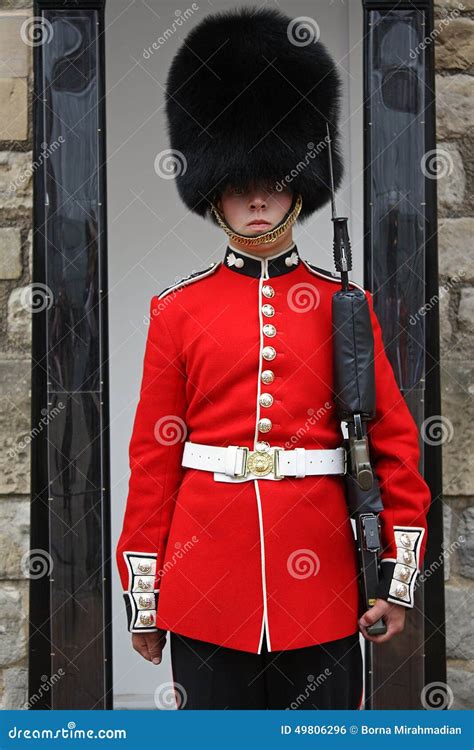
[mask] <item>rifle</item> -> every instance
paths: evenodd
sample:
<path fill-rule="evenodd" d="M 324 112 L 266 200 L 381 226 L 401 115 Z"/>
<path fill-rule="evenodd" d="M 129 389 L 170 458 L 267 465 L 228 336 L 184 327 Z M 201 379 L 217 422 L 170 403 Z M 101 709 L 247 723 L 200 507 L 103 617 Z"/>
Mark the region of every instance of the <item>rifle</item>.
<path fill-rule="evenodd" d="M 359 571 L 359 589 L 364 612 L 375 604 L 377 586 L 379 581 L 380 521 L 378 515 L 383 509 L 378 481 L 371 466 L 366 423 L 375 416 L 375 396 L 374 339 L 367 298 L 362 290 L 349 288 L 348 272 L 352 269 L 352 256 L 346 217 L 336 217 L 330 132 L 326 122 L 328 145 L 332 219 L 334 227 L 333 254 L 336 269 L 341 275 L 341 290 L 334 294 L 332 300 L 332 319 L 334 386 L 334 398 L 339 419 L 347 423 L 348 437 L 343 440 L 347 453 L 347 471 L 344 477 L 346 488 L 346 496 L 350 517 L 354 520 Z M 384 634 L 387 629 L 384 619 L 380 619 L 366 630 L 371 635 Z"/>

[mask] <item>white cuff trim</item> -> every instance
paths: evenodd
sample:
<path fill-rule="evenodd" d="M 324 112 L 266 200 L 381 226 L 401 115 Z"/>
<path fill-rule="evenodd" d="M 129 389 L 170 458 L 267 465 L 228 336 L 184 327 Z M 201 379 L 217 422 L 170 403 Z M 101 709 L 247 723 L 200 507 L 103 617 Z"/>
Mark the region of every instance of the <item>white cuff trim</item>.
<path fill-rule="evenodd" d="M 128 599 L 130 607 L 129 616 L 129 632 L 154 632 L 156 628 L 156 604 L 158 591 L 155 587 L 155 580 L 157 557 L 157 553 L 145 553 L 134 551 L 124 551 L 123 554 L 129 574 L 128 581 L 128 589 L 124 593 Z"/>
<path fill-rule="evenodd" d="M 397 555 L 387 601 L 410 607 L 414 607 L 414 589 L 417 576 L 420 571 L 419 564 L 421 544 L 425 531 L 424 527 L 393 526 Z"/>

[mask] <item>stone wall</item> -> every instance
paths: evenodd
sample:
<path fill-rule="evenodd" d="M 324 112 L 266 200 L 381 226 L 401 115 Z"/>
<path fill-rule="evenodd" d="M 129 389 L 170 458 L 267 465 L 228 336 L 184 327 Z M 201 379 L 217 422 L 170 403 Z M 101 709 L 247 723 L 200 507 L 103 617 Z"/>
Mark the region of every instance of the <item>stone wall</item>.
<path fill-rule="evenodd" d="M 0 637 L 0 709 L 22 709 L 27 698 L 28 580 L 24 573 L 25 556 L 29 550 L 30 453 L 27 441 L 30 431 L 31 317 L 25 299 L 31 279 L 32 182 L 31 177 L 32 149 L 32 47 L 27 41 L 27 26 L 23 25 L 30 16 L 30 3 L 1 2 L 0 7 L 0 316 L 0 375 L 2 402 L 0 413 L 1 448 L 0 453 Z"/>
<path fill-rule="evenodd" d="M 474 479 L 468 468 L 473 464 L 474 325 L 473 188 L 473 91 L 474 0 L 465 0 L 460 15 L 453 14 L 461 5 L 453 0 L 436 3 L 436 65 L 439 232 L 443 464 L 444 475 L 448 680 L 454 696 L 453 708 L 471 707 L 474 693 L 474 640 L 472 630 L 472 580 L 474 576 Z M 31 184 L 32 136 L 32 49 L 27 21 L 31 12 L 29 0 L 0 1 L 0 318 L 0 380 L 2 387 L 0 474 L 0 673 L 0 708 L 22 708 L 27 698 L 28 581 L 23 572 L 29 545 L 29 496 L 30 374 L 31 321 L 24 295 L 31 280 L 31 251 L 32 199 Z"/>
<path fill-rule="evenodd" d="M 32 46 L 21 38 L 27 39 L 27 26 L 23 26 L 30 16 L 29 3 L 2 2 L 0 6 L 0 315 L 0 377 L 2 401 L 0 411 L 1 444 L 0 459 L 0 548 L 2 552 L 0 563 L 0 707 L 5 708 L 23 708 L 27 697 L 28 580 L 23 572 L 25 559 L 29 547 L 30 503 L 30 452 L 25 439 L 30 433 L 31 316 L 24 301 L 31 279 L 32 182 L 31 177 L 32 147 L 31 115 L 33 83 L 32 74 Z"/>
<path fill-rule="evenodd" d="M 441 30 L 435 45 L 436 77 L 438 177 L 438 227 L 440 295 L 442 427 L 439 434 L 443 444 L 443 493 L 445 516 L 446 605 L 446 623 L 448 666 L 448 684 L 453 692 L 453 708 L 472 708 L 474 693 L 473 579 L 474 575 L 474 476 L 470 470 L 473 466 L 474 403 L 474 258 L 473 247 L 474 225 L 473 157 L 474 139 L 474 0 L 449 1 L 435 3 L 435 28 Z"/>

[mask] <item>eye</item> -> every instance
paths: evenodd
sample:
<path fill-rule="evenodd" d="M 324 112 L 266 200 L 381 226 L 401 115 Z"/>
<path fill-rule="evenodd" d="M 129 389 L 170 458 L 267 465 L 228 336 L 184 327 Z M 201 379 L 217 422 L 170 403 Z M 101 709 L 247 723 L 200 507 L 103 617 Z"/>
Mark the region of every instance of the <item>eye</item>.
<path fill-rule="evenodd" d="M 241 188 L 237 187 L 232 187 L 231 190 L 232 194 L 236 196 L 244 195 L 243 194 L 244 191 Z"/>

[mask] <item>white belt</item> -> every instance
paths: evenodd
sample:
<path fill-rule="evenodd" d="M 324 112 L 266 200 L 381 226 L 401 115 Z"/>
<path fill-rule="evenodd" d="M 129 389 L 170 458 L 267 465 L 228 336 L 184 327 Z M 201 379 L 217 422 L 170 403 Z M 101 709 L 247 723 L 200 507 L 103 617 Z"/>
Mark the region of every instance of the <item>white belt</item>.
<path fill-rule="evenodd" d="M 308 475 L 346 474 L 346 451 L 344 447 L 333 449 L 310 449 L 298 448 L 291 450 L 285 450 L 280 447 L 272 447 L 263 451 L 252 450 L 248 448 L 234 445 L 223 447 L 194 443 L 186 441 L 181 464 L 186 467 L 214 472 L 215 481 L 240 482 L 257 479 L 279 480 L 286 476 L 302 478 Z"/>

